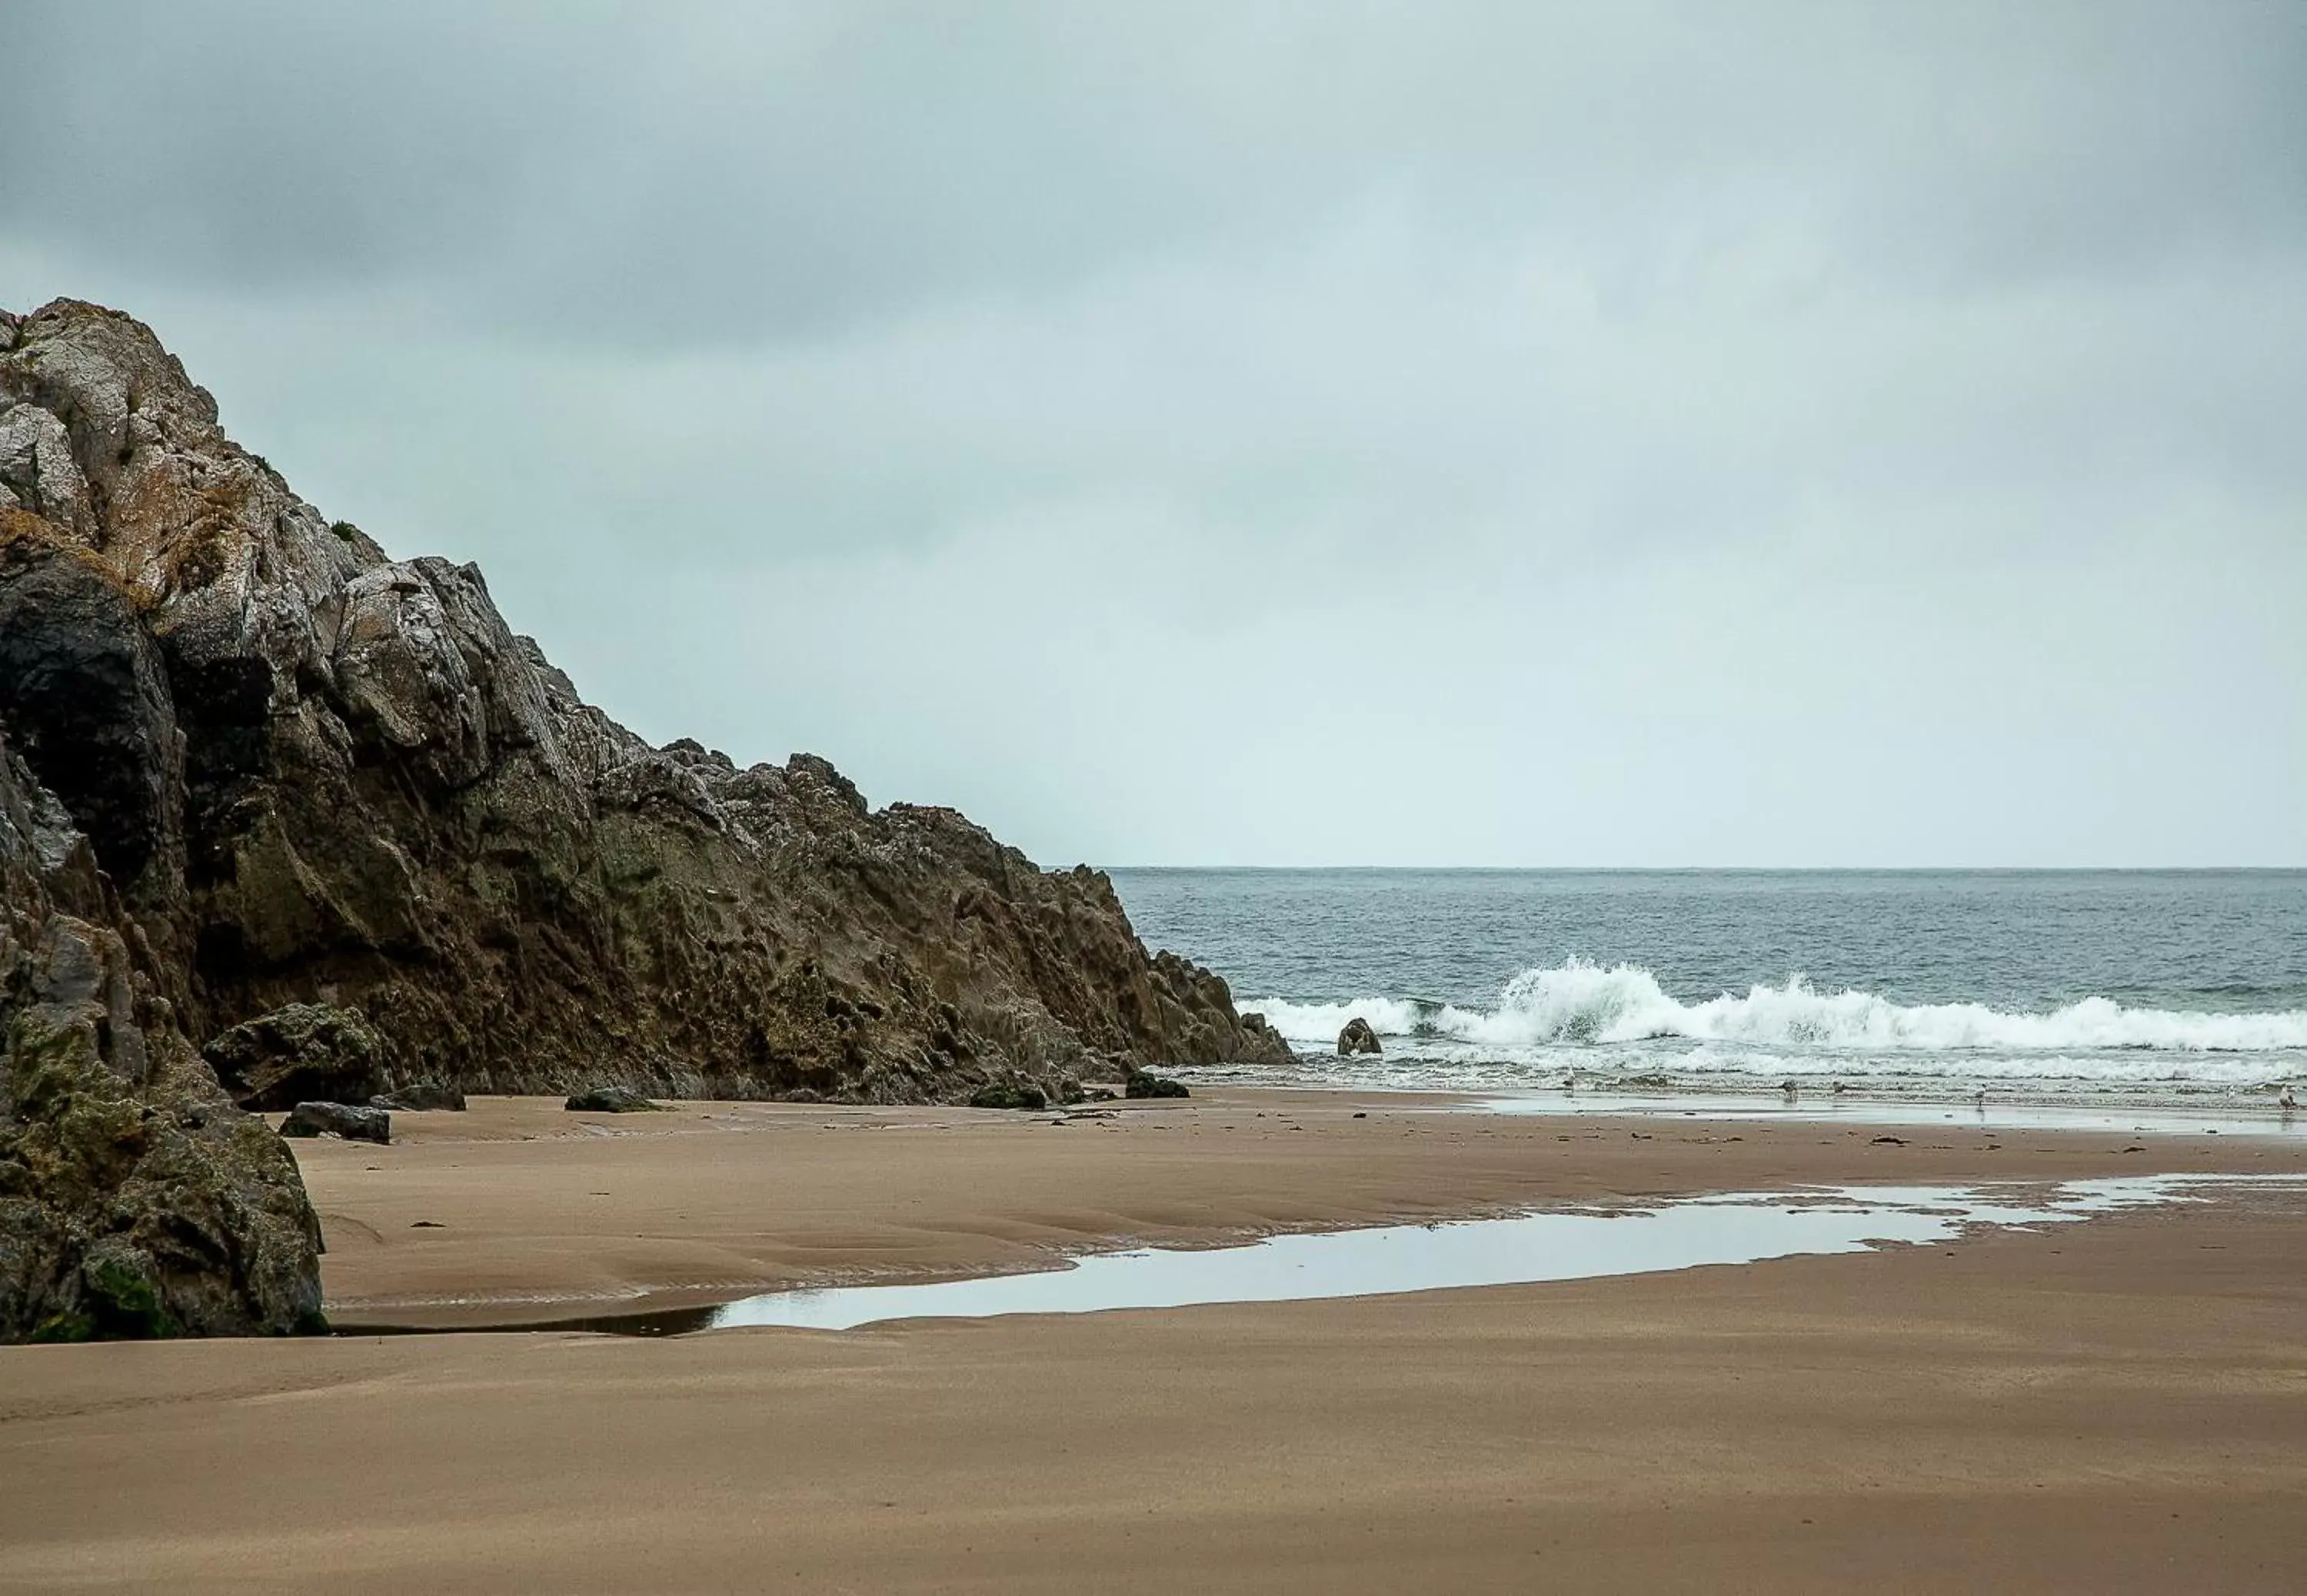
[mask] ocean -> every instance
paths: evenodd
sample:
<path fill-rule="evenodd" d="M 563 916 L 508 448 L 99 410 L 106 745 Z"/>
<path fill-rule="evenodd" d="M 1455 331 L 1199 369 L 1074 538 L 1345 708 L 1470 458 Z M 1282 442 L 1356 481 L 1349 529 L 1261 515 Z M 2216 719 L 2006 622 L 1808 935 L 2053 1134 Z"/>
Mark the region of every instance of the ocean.
<path fill-rule="evenodd" d="M 1480 1090 L 1583 1086 L 1685 1092 L 1843 1089 L 1881 1095 L 2195 1100 L 2269 1105 L 2286 1081 L 2307 1088 L 2307 871 L 1943 872 L 1242 870 L 1121 868 L 1110 872 L 1144 942 L 1205 963 L 1228 979 L 1240 1009 L 1263 1012 L 1301 1053 L 1290 1079 L 1307 1084 Z M 1381 1035 L 1380 1057 L 1335 1058 L 1337 1032 L 1358 1014 Z"/>

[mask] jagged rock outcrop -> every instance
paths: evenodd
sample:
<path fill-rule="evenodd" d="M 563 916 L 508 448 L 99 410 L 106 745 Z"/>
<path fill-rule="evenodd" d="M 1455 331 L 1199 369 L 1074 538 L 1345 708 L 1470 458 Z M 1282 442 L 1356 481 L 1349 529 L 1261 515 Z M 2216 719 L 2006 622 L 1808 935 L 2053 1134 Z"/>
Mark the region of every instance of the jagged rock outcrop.
<path fill-rule="evenodd" d="M 1222 979 L 1169 952 L 1148 956 L 1102 873 L 1042 870 L 952 810 L 896 804 L 876 811 L 828 763 L 807 755 L 748 768 L 687 739 L 655 748 L 602 714 L 499 616 L 478 570 L 433 558 L 394 561 L 363 532 L 326 518 L 220 431 L 214 404 L 140 322 L 95 306 L 62 301 L 23 319 L 0 318 L 0 722 L 95 849 L 164 997 L 196 1041 L 299 1004 L 356 1011 L 375 1038 L 373 1076 L 350 1101 L 426 1080 L 472 1090 L 564 1091 L 608 1078 L 665 1095 L 964 1101 L 985 1084 L 1123 1077 L 1132 1065 L 1287 1059 L 1278 1034 L 1237 1013 Z"/>
<path fill-rule="evenodd" d="M 1377 1055 L 1383 1053 L 1379 1037 L 1368 1020 L 1359 1016 L 1351 1017 L 1339 1035 L 1336 1045 L 1336 1054 L 1342 1057 L 1361 1054 Z"/>
<path fill-rule="evenodd" d="M 292 1157 L 263 1122 L 238 1110 L 176 1027 L 174 1004 L 158 992 L 142 929 L 126 918 L 86 836 L 0 735 L 0 1341 L 287 1332 L 320 1328 L 319 1229 Z"/>

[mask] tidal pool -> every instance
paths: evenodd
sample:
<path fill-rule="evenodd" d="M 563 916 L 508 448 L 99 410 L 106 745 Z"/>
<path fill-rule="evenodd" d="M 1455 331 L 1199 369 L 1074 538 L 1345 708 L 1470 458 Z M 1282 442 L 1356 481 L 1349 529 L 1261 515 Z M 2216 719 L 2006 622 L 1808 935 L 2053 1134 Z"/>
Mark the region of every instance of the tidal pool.
<path fill-rule="evenodd" d="M 1702 1196 L 1636 1207 L 1539 1211 L 1502 1217 L 1273 1236 L 1242 1245 L 1189 1250 L 1147 1248 L 1072 1258 L 1048 1270 L 934 1283 L 776 1291 L 712 1308 L 574 1321 L 568 1327 L 654 1336 L 749 1326 L 842 1330 L 897 1319 L 1083 1312 L 1219 1303 L 1318 1300 L 1641 1274 L 1795 1256 L 1856 1252 L 1883 1245 L 1948 1242 L 1976 1228 L 2028 1228 L 2080 1221 L 2118 1210 L 2197 1201 L 2204 1190 L 2247 1184 L 2307 1191 L 2302 1176 L 2147 1175 L 2057 1182 L 1902 1187 L 1843 1186 Z"/>

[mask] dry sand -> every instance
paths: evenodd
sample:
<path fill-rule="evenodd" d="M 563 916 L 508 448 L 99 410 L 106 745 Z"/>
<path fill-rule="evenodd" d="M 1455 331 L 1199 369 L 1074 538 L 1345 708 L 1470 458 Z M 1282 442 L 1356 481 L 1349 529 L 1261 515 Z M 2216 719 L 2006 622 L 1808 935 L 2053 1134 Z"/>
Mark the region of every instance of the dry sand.
<path fill-rule="evenodd" d="M 339 1591 L 1128 1590 L 2270 1591 L 2307 1589 L 2307 1204 L 2265 1194 L 1931 1247 L 1595 1281 L 1337 1302 L 637 1340 L 554 1333 L 0 1350 L 0 1590 Z M 2307 1170 L 2295 1141 L 1894 1129 L 1908 1146 L 1876 1145 L 1873 1127 L 1492 1119 L 1327 1094 L 1231 1093 L 1053 1127 L 1044 1116 L 706 1105 L 656 1117 L 575 1116 L 540 1102 L 478 1102 L 472 1114 L 396 1115 L 396 1146 L 299 1145 L 330 1240 L 326 1280 L 339 1318 L 476 1322 L 696 1300 L 778 1283 L 1025 1267 L 1054 1247 L 1220 1241 L 1242 1233 L 1800 1182 L 2045 1179 L 2114 1173 Z"/>

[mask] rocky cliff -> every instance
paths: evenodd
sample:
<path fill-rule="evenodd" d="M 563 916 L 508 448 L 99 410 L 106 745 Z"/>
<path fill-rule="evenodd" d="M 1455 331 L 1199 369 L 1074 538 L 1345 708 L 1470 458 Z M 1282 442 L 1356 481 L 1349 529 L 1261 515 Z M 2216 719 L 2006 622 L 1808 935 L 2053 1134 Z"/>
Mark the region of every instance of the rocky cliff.
<path fill-rule="evenodd" d="M 1147 955 L 1102 874 L 1043 871 L 950 809 L 868 803 L 828 763 L 809 755 L 747 768 L 689 740 L 655 748 L 585 703 L 530 640 L 510 632 L 475 567 L 392 559 L 355 526 L 330 522 L 219 430 L 215 405 L 141 322 L 94 305 L 62 301 L 21 319 L 0 315 L 0 721 L 25 784 L 85 839 L 139 977 L 193 1044 L 291 1003 L 358 1009 L 376 1041 L 351 1092 L 434 1080 L 474 1090 L 564 1090 L 611 1080 L 667 1094 L 914 1101 L 963 1098 L 987 1083 L 1118 1077 L 1128 1065 L 1286 1059 L 1287 1046 L 1255 1016 L 1239 1017 L 1221 978 L 1171 954 Z"/>

